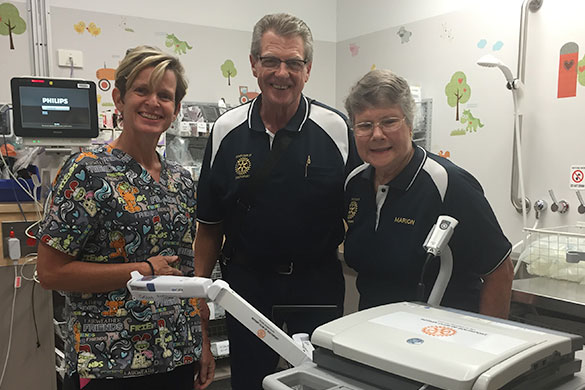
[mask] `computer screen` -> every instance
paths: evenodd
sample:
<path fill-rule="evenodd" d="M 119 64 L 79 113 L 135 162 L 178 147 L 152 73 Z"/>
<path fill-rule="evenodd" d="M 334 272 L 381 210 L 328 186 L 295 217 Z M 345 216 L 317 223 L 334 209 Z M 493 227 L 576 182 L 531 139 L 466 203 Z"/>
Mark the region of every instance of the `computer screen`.
<path fill-rule="evenodd" d="M 22 137 L 26 145 L 35 145 L 68 146 L 89 144 L 91 138 L 97 137 L 99 132 L 98 123 L 96 89 L 94 82 L 81 80 L 22 77 L 11 79 L 14 131 L 15 135 Z"/>

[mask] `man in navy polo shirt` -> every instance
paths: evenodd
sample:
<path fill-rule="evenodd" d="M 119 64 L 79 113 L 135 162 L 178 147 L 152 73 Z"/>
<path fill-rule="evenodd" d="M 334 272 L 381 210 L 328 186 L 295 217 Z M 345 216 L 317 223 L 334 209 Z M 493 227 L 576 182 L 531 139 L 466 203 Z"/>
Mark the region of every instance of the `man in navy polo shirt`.
<path fill-rule="evenodd" d="M 412 143 L 412 126 L 415 107 L 407 81 L 389 71 L 376 70 L 368 73 L 353 87 L 346 101 L 346 107 L 352 123 L 359 155 L 366 163 L 354 170 L 346 180 L 346 218 L 348 229 L 344 247 L 345 261 L 358 272 L 356 284 L 360 293 L 360 309 L 393 302 L 421 300 L 417 290 L 426 255 L 422 244 L 439 215 L 449 215 L 460 221 L 449 243 L 454 259 L 453 274 L 441 305 L 504 318 L 508 316 L 513 275 L 513 269 L 509 257 L 511 245 L 504 235 L 479 183 L 472 175 L 449 161 L 426 151 Z M 437 274 L 438 260 L 424 274 L 425 295 L 422 299 L 427 299 Z"/>
<path fill-rule="evenodd" d="M 236 292 L 278 324 L 286 323 L 289 333 L 312 332 L 314 328 L 341 315 L 344 295 L 344 281 L 336 250 L 344 237 L 343 214 L 343 185 L 348 173 L 359 164 L 353 138 L 344 118 L 334 110 L 303 95 L 302 90 L 309 77 L 312 64 L 312 35 L 306 24 L 292 15 L 277 14 L 264 16 L 254 27 L 250 58 L 253 73 L 262 92 L 257 98 L 224 114 L 216 121 L 206 149 L 198 189 L 198 231 L 195 242 L 196 275 L 209 276 L 218 257 L 221 246 L 223 277 Z M 256 336 L 228 315 L 227 323 L 230 346 L 231 380 L 233 389 L 261 389 L 261 380 L 276 368 L 279 357 Z M 313 307 L 304 312 L 296 310 L 301 305 L 321 305 L 326 307 L 319 311 Z M 286 307 L 277 314 L 279 305 Z"/>

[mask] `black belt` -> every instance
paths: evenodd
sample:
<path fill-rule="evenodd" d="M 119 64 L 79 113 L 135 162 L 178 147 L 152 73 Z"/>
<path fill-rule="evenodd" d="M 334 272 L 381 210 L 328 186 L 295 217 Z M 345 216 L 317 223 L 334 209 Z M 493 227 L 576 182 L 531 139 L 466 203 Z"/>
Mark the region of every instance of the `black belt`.
<path fill-rule="evenodd" d="M 294 273 L 301 273 L 321 266 L 331 260 L 336 258 L 330 254 L 331 255 L 326 256 L 297 259 L 291 258 L 285 262 L 281 260 L 279 261 L 262 261 L 254 260 L 250 257 L 244 256 L 236 252 L 229 257 L 222 254 L 221 261 L 224 266 L 228 266 L 233 264 L 255 269 L 261 272 L 266 272 L 284 275 L 290 275 Z"/>

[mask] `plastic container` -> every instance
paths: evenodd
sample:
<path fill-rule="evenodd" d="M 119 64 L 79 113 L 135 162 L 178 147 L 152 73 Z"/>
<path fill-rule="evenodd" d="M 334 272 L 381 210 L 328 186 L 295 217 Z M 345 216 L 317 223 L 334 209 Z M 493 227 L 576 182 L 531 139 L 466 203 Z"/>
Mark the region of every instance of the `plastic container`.
<path fill-rule="evenodd" d="M 4 179 L 0 181 L 0 202 L 16 202 L 17 200 L 23 202 L 31 202 L 34 200 L 12 179 Z M 34 186 L 32 179 L 19 179 L 20 184 L 32 193 Z M 36 196 L 38 201 L 40 195 L 40 187 L 38 187 Z"/>
<path fill-rule="evenodd" d="M 567 252 L 581 254 L 581 258 L 585 259 L 585 225 L 577 224 L 578 225 L 556 227 L 543 229 L 525 229 L 528 233 L 527 244 L 524 250 L 518 259 L 526 264 L 526 269 L 530 275 L 540 276 L 585 284 L 585 261 L 571 262 L 567 261 Z"/>

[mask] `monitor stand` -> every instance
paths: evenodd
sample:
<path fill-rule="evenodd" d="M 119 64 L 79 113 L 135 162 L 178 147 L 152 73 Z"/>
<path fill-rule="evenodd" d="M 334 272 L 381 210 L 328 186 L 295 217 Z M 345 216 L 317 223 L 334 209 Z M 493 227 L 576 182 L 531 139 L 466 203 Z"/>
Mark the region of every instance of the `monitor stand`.
<path fill-rule="evenodd" d="M 38 157 L 39 170 L 42 187 L 41 194 L 41 199 L 45 199 L 49 195 L 52 184 L 56 177 L 59 170 L 68 157 L 74 152 L 76 152 L 80 148 L 60 147 L 53 147 L 46 147 L 43 154 L 42 152 Z"/>

